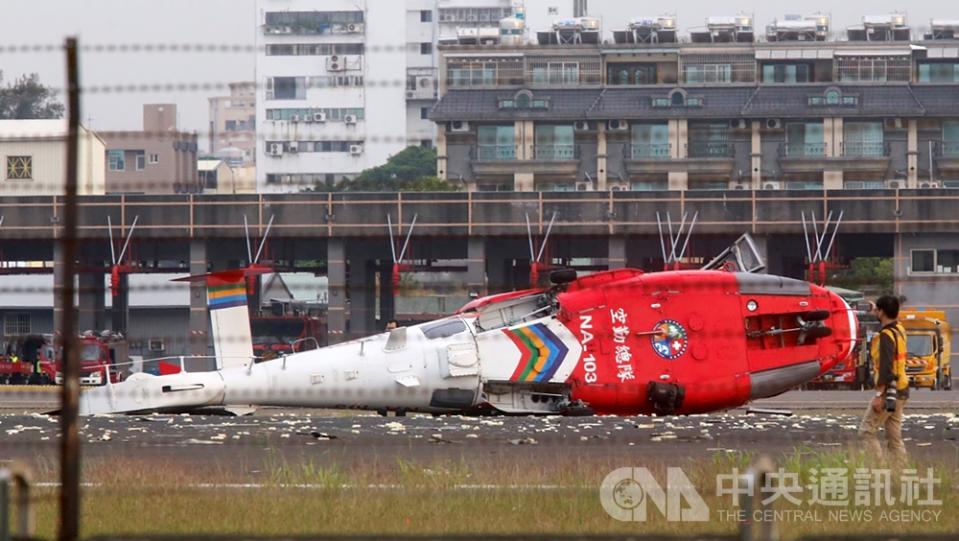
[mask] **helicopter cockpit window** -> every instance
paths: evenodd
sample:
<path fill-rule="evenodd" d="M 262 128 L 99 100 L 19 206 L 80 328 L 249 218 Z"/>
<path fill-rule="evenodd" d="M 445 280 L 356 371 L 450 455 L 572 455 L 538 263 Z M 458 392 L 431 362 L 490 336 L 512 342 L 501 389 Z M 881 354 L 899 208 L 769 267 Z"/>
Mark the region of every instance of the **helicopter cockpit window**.
<path fill-rule="evenodd" d="M 445 338 L 468 330 L 465 324 L 461 319 L 448 319 L 425 325 L 421 329 L 427 339 L 432 339 Z"/>
<path fill-rule="evenodd" d="M 399 327 L 391 330 L 386 344 L 384 347 L 384 351 L 395 351 L 405 349 L 407 342 L 407 327 Z"/>
<path fill-rule="evenodd" d="M 479 309 L 476 325 L 480 331 L 488 331 L 544 317 L 553 312 L 553 307 L 548 296 L 543 294 L 537 294 L 532 296 L 517 298 L 495 303 Z"/>

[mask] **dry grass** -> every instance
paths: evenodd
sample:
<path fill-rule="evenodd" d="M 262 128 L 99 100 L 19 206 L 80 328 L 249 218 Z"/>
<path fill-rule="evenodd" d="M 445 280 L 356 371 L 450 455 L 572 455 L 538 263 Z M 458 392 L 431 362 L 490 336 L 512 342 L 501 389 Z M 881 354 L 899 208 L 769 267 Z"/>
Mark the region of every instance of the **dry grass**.
<path fill-rule="evenodd" d="M 256 468 L 243 465 L 202 470 L 181 461 L 162 462 L 124 458 L 86 463 L 84 481 L 96 484 L 84 491 L 83 534 L 211 534 L 282 535 L 306 534 L 549 533 L 652 533 L 686 535 L 697 533 L 732 533 L 738 528 L 734 522 L 719 520 L 716 510 L 730 508 L 729 497 L 715 497 L 715 476 L 737 467 L 743 470 L 753 459 L 747 454 L 722 454 L 709 461 L 671 460 L 670 466 L 682 466 L 713 511 L 713 520 L 705 523 L 669 523 L 654 510 L 648 523 L 623 523 L 609 518 L 600 505 L 597 487 L 609 471 L 625 465 L 622 459 L 594 459 L 588 456 L 545 456 L 504 463 L 498 458 L 465 456 L 426 463 L 401 460 L 376 460 L 337 465 L 318 460 L 291 463 L 275 458 Z M 921 467 L 934 466 L 943 483 L 936 495 L 943 501 L 940 521 L 926 524 L 829 521 L 828 510 L 820 508 L 823 521 L 788 521 L 778 527 L 786 540 L 803 535 L 830 533 L 926 533 L 959 531 L 959 514 L 951 511 L 957 507 L 956 472 L 936 464 L 917 464 Z M 806 479 L 813 468 L 859 465 L 859 458 L 842 453 L 817 453 L 801 449 L 779 461 L 789 471 L 798 471 Z M 41 498 L 37 519 L 41 537 L 53 537 L 56 517 L 55 498 Z M 632 465 L 646 465 L 662 480 L 666 464 L 644 462 L 638 456 Z M 208 486 L 204 484 L 259 483 L 261 488 Z M 52 468 L 39 476 L 56 475 Z"/>

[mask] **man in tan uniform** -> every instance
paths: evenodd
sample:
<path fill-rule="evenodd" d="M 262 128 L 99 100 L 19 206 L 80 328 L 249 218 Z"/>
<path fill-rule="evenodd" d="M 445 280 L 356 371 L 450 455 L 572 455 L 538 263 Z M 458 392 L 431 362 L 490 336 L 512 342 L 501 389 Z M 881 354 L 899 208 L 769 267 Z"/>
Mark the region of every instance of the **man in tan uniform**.
<path fill-rule="evenodd" d="M 865 412 L 859 431 L 866 452 L 876 461 L 880 461 L 884 455 L 877 436 L 879 429 L 884 429 L 889 455 L 889 465 L 899 471 L 906 465 L 908 459 L 901 433 L 904 407 L 909 397 L 908 379 L 905 373 L 906 341 L 904 328 L 898 322 L 899 308 L 900 304 L 898 298 L 889 295 L 878 298 L 873 307 L 873 313 L 880 321 L 882 328 L 872 349 L 876 371 L 876 392 Z"/>

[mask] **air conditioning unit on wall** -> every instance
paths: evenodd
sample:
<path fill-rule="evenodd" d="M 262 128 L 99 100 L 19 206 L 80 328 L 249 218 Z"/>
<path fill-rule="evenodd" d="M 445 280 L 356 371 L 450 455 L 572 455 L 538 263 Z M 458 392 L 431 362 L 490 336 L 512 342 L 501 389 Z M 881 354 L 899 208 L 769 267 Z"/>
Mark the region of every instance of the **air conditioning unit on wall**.
<path fill-rule="evenodd" d="M 629 129 L 629 125 L 627 121 L 619 119 L 621 120 L 610 120 L 608 123 L 608 127 L 610 131 L 625 131 Z"/>

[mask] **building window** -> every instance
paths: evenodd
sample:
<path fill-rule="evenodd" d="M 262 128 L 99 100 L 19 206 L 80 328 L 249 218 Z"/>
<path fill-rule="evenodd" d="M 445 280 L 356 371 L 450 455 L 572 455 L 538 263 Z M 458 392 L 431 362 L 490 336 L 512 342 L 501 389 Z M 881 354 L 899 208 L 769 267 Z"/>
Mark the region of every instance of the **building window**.
<path fill-rule="evenodd" d="M 4 315 L 4 336 L 22 336 L 31 334 L 31 321 L 30 314 L 22 313 L 9 313 Z"/>
<path fill-rule="evenodd" d="M 641 123 L 631 125 L 631 140 L 630 155 L 632 159 L 669 159 L 670 155 L 669 136 L 668 124 L 663 123 L 659 124 Z"/>
<path fill-rule="evenodd" d="M 136 151 L 135 154 L 135 164 L 136 170 L 140 171 L 145 169 L 146 160 L 146 156 L 144 151 Z"/>
<path fill-rule="evenodd" d="M 765 64 L 762 68 L 762 83 L 802 83 L 811 81 L 811 70 L 809 64 Z"/>
<path fill-rule="evenodd" d="M 731 156 L 732 147 L 728 142 L 728 133 L 729 129 L 727 123 L 699 123 L 689 125 L 689 133 L 688 156 L 696 158 L 714 158 Z"/>
<path fill-rule="evenodd" d="M 512 125 L 504 125 L 496 126 L 486 125 L 479 127 L 477 131 L 478 147 L 478 159 L 484 161 L 509 161 L 515 159 L 515 127 Z"/>
<path fill-rule="evenodd" d="M 624 64 L 610 64 L 607 69 L 607 80 L 609 85 L 643 85 L 656 84 L 657 80 L 657 68 L 655 64 L 650 64 L 632 63 Z"/>
<path fill-rule="evenodd" d="M 428 149 L 433 147 L 433 143 L 432 140 L 428 139 L 421 139 L 420 142 L 420 146 Z"/>
<path fill-rule="evenodd" d="M 280 11 L 278 12 L 267 12 L 265 17 L 264 32 L 268 34 L 317 34 L 340 33 L 357 33 L 362 32 L 361 24 L 364 20 L 364 11 Z"/>
<path fill-rule="evenodd" d="M 881 157 L 885 155 L 884 131 L 882 122 L 844 122 L 843 156 L 871 157 Z"/>
<path fill-rule="evenodd" d="M 420 110 L 420 118 L 423 119 L 428 119 L 429 111 L 430 113 L 430 108 L 428 107 L 421 107 Z"/>
<path fill-rule="evenodd" d="M 159 155 L 155 153 L 151 153 L 149 157 L 149 163 L 152 164 L 158 164 L 159 162 Z"/>
<path fill-rule="evenodd" d="M 108 167 L 110 171 L 125 171 L 125 158 L 123 150 L 108 150 L 107 155 Z"/>
<path fill-rule="evenodd" d="M 237 124 L 235 120 L 229 120 L 225 122 L 225 130 L 228 131 L 236 131 L 237 127 Z"/>
<path fill-rule="evenodd" d="M 790 123 L 786 125 L 785 133 L 786 137 L 785 154 L 788 157 L 820 157 L 825 155 L 824 132 L 824 127 L 822 122 L 809 122 L 805 123 Z"/>
<path fill-rule="evenodd" d="M 534 135 L 534 155 L 536 160 L 571 160 L 575 158 L 574 129 L 573 125 L 536 125 Z"/>
<path fill-rule="evenodd" d="M 540 62 L 532 64 L 531 69 L 532 84 L 541 85 L 577 85 L 580 81 L 580 62 Z"/>
<path fill-rule="evenodd" d="M 916 249 L 911 251 L 911 264 L 910 273 L 916 273 L 956 274 L 959 273 L 959 249 Z"/>
<path fill-rule="evenodd" d="M 950 83 L 959 82 L 959 63 L 938 63 L 923 63 L 918 65 L 918 81 L 922 83 Z"/>
<path fill-rule="evenodd" d="M 267 79 L 267 99 L 276 99 L 301 100 L 306 99 L 306 77 L 274 77 Z"/>
<path fill-rule="evenodd" d="M 849 56 L 836 57 L 836 68 L 839 81 L 845 82 L 866 81 L 876 82 L 895 81 L 908 82 L 910 78 L 911 66 L 911 56 L 865 56 L 861 57 Z"/>
<path fill-rule="evenodd" d="M 8 180 L 27 180 L 32 179 L 32 156 L 7 156 L 7 161 L 6 168 Z"/>
<path fill-rule="evenodd" d="M 430 10 L 421 10 L 420 13 L 420 22 L 432 22 L 433 18 L 433 12 Z"/>
<path fill-rule="evenodd" d="M 420 43 L 420 55 L 431 55 L 433 51 L 433 47 L 432 43 L 428 42 L 423 42 L 425 43 Z"/>

